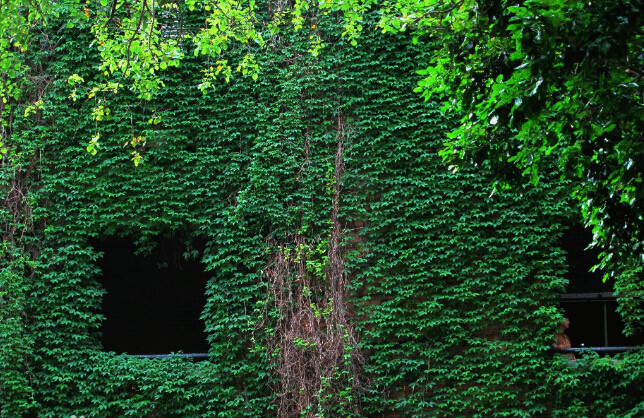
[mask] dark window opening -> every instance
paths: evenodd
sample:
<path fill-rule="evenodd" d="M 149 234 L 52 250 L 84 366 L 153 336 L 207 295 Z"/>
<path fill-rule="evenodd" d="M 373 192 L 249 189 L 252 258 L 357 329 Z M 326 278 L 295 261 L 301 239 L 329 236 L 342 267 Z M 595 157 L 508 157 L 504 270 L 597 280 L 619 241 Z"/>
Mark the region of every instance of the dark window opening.
<path fill-rule="evenodd" d="M 611 283 L 603 283 L 603 274 L 600 272 L 590 272 L 590 269 L 598 263 L 599 250 L 595 248 L 585 250 L 592 241 L 592 233 L 590 229 L 585 228 L 580 225 L 569 227 L 564 235 L 562 245 L 563 249 L 566 251 L 566 262 L 568 266 L 567 278 L 569 283 L 566 292 L 572 294 L 576 293 L 607 292 L 612 294 L 613 290 Z"/>
<path fill-rule="evenodd" d="M 160 239 L 150 255 L 135 255 L 136 247 L 131 240 L 112 237 L 95 243 L 95 248 L 105 254 L 98 264 L 102 271 L 100 281 L 107 292 L 103 299 L 102 307 L 105 318 L 101 327 L 103 349 L 110 351 L 132 354 L 166 354 L 181 351 L 185 353 L 201 353 L 209 351 L 203 322 L 199 319 L 206 300 L 205 288 L 208 277 L 199 260 L 186 260 L 183 256 L 185 248 L 178 239 Z"/>
<path fill-rule="evenodd" d="M 620 315 L 617 311 L 617 302 L 615 298 L 598 297 L 594 299 L 591 294 L 585 299 L 572 299 L 563 294 L 562 305 L 566 315 L 570 322 L 570 326 L 566 333 L 570 339 L 571 347 L 623 347 L 644 345 L 644 335 L 626 336 L 622 333 L 624 327 Z"/>
<path fill-rule="evenodd" d="M 562 245 L 567 254 L 566 258 L 568 266 L 567 278 L 569 283 L 565 294 L 561 295 L 561 305 L 564 310 L 564 314 L 569 321 L 569 327 L 565 332 L 570 340 L 570 344 L 572 348 L 587 347 L 623 347 L 636 346 L 644 344 L 644 335 L 626 337 L 622 331 L 624 327 L 620 315 L 617 311 L 617 302 L 613 292 L 612 283 L 603 283 L 603 274 L 599 272 L 590 272 L 591 268 L 598 263 L 599 250 L 595 249 L 585 250 L 592 240 L 592 232 L 582 226 L 573 226 L 565 233 Z"/>

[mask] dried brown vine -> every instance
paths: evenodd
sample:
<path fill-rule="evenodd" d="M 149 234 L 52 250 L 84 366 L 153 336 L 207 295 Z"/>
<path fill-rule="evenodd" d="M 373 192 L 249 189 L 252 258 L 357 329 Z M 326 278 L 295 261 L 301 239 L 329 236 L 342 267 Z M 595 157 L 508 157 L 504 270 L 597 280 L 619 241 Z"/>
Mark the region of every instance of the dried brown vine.
<path fill-rule="evenodd" d="M 295 236 L 292 243 L 280 246 L 266 272 L 270 288 L 270 299 L 277 313 L 274 331 L 268 341 L 268 350 L 276 359 L 278 417 L 286 418 L 306 416 L 311 418 L 325 416 L 332 410 L 358 411 L 357 397 L 362 386 L 361 365 L 363 360 L 352 325 L 348 319 L 344 300 L 346 283 L 343 267 L 341 240 L 342 230 L 339 219 L 341 187 L 340 180 L 343 170 L 343 143 L 340 137 L 335 157 L 334 179 L 332 188 L 333 202 L 330 218 L 332 226 L 328 237 L 313 242 L 300 235 Z"/>

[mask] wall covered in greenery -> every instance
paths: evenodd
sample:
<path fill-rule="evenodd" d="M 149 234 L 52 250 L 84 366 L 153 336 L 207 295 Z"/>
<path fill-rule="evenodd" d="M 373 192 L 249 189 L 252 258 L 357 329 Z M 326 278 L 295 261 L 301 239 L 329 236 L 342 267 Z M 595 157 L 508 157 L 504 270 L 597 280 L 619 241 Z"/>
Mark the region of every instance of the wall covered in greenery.
<path fill-rule="evenodd" d="M 644 357 L 635 352 L 615 360 L 583 355 L 575 365 L 551 349 L 562 316 L 555 299 L 565 286 L 565 259 L 558 242 L 572 215 L 560 187 L 544 180 L 539 187 L 489 197 L 492 181 L 483 168 L 452 173 L 435 154 L 449 125 L 435 104 L 423 102 L 413 91 L 418 79 L 416 70 L 432 50 L 403 36 L 365 35 L 358 48 L 324 32 L 325 47 L 316 57 L 308 51 L 310 34 L 334 23 L 332 16 L 315 16 L 300 33 L 284 30 L 274 45 L 260 56 L 260 78 L 240 77 L 200 91 L 201 68 L 218 67 L 197 57 L 162 75 L 167 88 L 151 101 L 107 93 L 94 103 L 70 99 L 69 77 L 76 73 L 92 86 L 96 62 L 90 39 L 77 28 L 55 28 L 32 53 L 34 90 L 3 113 L 9 151 L 2 158 L 2 243 L 0 253 L 0 416 L 5 417 L 122 417 L 430 417 L 642 416 L 644 408 Z M 209 275 L 202 317 L 210 358 L 197 362 L 186 358 L 145 359 L 102 350 L 99 328 L 103 320 L 99 241 L 116 236 L 135 242 L 142 257 L 162 237 L 177 237 L 185 245 L 183 257 L 199 260 Z M 95 156 L 85 150 L 95 135 L 101 140 Z M 91 113 L 97 102 L 110 114 Z M 24 109 L 42 98 L 41 108 Z"/>

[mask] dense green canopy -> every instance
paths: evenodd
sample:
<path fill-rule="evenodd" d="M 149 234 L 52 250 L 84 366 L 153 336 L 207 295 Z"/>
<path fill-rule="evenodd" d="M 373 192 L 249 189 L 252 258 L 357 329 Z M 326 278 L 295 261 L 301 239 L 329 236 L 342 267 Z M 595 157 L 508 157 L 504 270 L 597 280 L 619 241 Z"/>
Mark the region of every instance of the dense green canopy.
<path fill-rule="evenodd" d="M 644 188 L 641 183 L 644 160 L 644 15 L 642 1 L 569 2 L 565 1 L 527 1 L 519 3 L 496 1 L 461 10 L 463 24 L 444 24 L 445 31 L 437 32 L 427 27 L 427 35 L 439 37 L 443 46 L 423 73 L 428 76 L 419 89 L 428 97 L 441 92 L 449 101 L 445 105 L 461 116 L 461 123 L 449 136 L 441 153 L 452 164 L 461 165 L 463 160 L 492 168 L 499 182 L 514 185 L 524 180 L 535 184 L 554 167 L 558 167 L 561 179 L 570 183 L 573 195 L 577 198 L 586 224 L 593 229 L 595 243 L 602 247 L 601 266 L 628 300 L 623 306 L 631 319 L 642 318 L 642 313 L 635 308 L 636 300 L 644 294 L 640 279 L 644 257 L 643 242 Z"/>
<path fill-rule="evenodd" d="M 316 54 L 325 46 L 324 29 L 312 23 L 303 28 L 305 17 L 334 13 L 342 20 L 343 36 L 356 45 L 362 31 L 376 29 L 386 32 L 413 32 L 415 42 L 432 42 L 440 46 L 429 61 L 416 63 L 426 77 L 417 90 L 428 98 L 438 95 L 446 99 L 445 108 L 462 119 L 446 140 L 441 154 L 455 169 L 465 164 L 492 168 L 499 185 L 537 184 L 544 173 L 555 171 L 567 182 L 578 201 L 586 224 L 593 229 L 595 242 L 602 248 L 601 266 L 615 281 L 617 290 L 632 299 L 623 306 L 632 318 L 644 318 L 635 301 L 644 292 L 639 279 L 644 259 L 643 244 L 644 191 L 642 187 L 644 114 L 644 24 L 641 1 L 570 2 L 563 0 L 538 1 L 412 0 L 381 1 L 367 0 L 340 0 L 279 2 L 185 0 L 187 7 L 203 14 L 202 24 L 191 28 L 182 25 L 178 2 L 165 0 L 104 0 L 96 1 L 64 0 L 5 0 L 0 7 L 0 61 L 3 128 L 0 151 L 7 152 L 9 107 L 33 81 L 25 77 L 31 64 L 23 60 L 24 52 L 39 41 L 38 25 L 46 25 L 51 17 L 65 17 L 67 27 L 78 27 L 92 32 L 103 62 L 97 70 L 103 81 L 85 89 L 82 77 L 70 73 L 71 96 L 94 101 L 93 116 L 98 122 L 110 114 L 103 102 L 104 95 L 130 88 L 147 100 L 163 87 L 158 73 L 183 61 L 186 50 L 210 57 L 212 65 L 204 67 L 200 88 L 206 93 L 218 77 L 229 81 L 237 72 L 251 82 L 262 75 L 255 53 L 271 46 L 287 26 L 310 33 L 310 53 Z M 100 146 L 100 138 L 88 131 L 88 151 L 95 153 Z M 36 100 L 26 113 L 36 110 L 41 103 Z M 132 157 L 136 165 L 142 157 L 135 151 Z"/>

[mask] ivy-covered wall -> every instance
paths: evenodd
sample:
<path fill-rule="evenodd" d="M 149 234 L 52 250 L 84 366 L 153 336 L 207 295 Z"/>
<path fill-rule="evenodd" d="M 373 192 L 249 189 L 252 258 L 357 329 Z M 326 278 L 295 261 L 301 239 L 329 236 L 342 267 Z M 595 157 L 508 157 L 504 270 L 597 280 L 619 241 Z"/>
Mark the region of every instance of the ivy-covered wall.
<path fill-rule="evenodd" d="M 100 96 L 101 103 L 70 99 L 69 75 L 79 74 L 91 87 L 97 59 L 83 29 L 54 30 L 33 53 L 35 88 L 23 105 L 14 103 L 12 119 L 3 113 L 9 148 L 1 163 L 3 240 L 0 252 L 0 417 L 122 417 L 435 417 L 642 416 L 644 357 L 637 353 L 606 360 L 589 353 L 574 364 L 551 349 L 562 316 L 555 299 L 565 286 L 565 261 L 558 243 L 572 213 L 561 187 L 545 179 L 540 187 L 490 196 L 491 180 L 483 167 L 452 172 L 436 156 L 448 124 L 435 104 L 423 102 L 413 91 L 418 79 L 415 71 L 432 49 L 404 38 L 366 33 L 356 48 L 330 33 L 322 34 L 327 46 L 316 57 L 309 53 L 309 33 L 285 30 L 260 58 L 260 79 L 239 77 L 212 87 L 204 96 L 198 86 L 202 69 L 217 65 L 196 57 L 163 75 L 167 88 L 148 103 L 125 94 Z M 98 329 L 102 321 L 99 252 L 92 243 L 111 236 L 127 237 L 145 254 L 159 237 L 178 236 L 186 245 L 185 257 L 199 259 L 210 275 L 202 317 L 209 344 L 209 360 L 196 362 L 186 358 L 145 359 L 102 351 Z M 316 16 L 306 28 L 333 27 L 333 16 Z M 25 116 L 25 106 L 42 96 L 43 108 Z M 96 156 L 85 151 L 91 137 L 101 136 Z M 100 103 L 110 114 L 94 121 L 91 108 Z M 130 158 L 137 153 L 144 161 L 135 166 Z"/>

